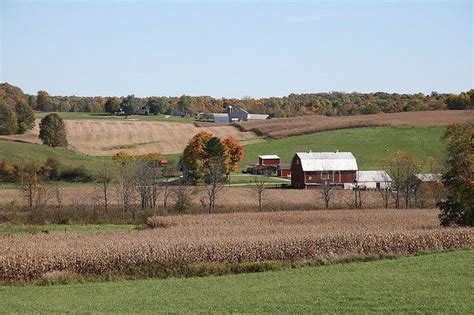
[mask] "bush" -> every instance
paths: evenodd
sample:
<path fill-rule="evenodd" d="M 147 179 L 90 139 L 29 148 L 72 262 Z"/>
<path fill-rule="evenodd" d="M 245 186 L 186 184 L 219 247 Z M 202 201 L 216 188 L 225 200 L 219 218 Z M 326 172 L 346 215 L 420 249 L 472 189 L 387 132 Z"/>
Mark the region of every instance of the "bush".
<path fill-rule="evenodd" d="M 0 181 L 5 182 L 13 182 L 17 180 L 17 170 L 18 170 L 17 166 L 5 160 L 0 160 Z"/>
<path fill-rule="evenodd" d="M 67 168 L 62 171 L 59 176 L 59 179 L 62 180 L 73 182 L 89 182 L 93 181 L 93 177 L 92 175 L 88 173 L 84 166 L 78 166 L 80 167 Z"/>

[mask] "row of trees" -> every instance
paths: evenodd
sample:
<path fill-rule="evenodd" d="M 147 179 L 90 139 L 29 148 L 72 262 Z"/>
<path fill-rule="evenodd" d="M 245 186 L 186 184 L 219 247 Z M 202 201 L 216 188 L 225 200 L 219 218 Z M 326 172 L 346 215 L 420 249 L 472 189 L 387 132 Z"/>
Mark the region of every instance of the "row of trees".
<path fill-rule="evenodd" d="M 128 115 L 136 113 L 147 104 L 152 114 L 167 114 L 176 111 L 193 115 L 197 112 L 221 112 L 229 105 L 240 106 L 254 113 L 268 114 L 272 117 L 286 117 L 316 114 L 331 115 L 350 115 L 412 111 L 454 109 L 469 109 L 474 107 L 474 89 L 457 95 L 432 92 L 429 96 L 422 93 L 414 94 L 402 94 L 378 92 L 374 93 L 356 93 L 332 92 L 326 93 L 292 94 L 285 97 L 275 97 L 256 99 L 249 97 L 243 97 L 242 99 L 228 98 L 217 99 L 209 96 L 193 96 L 183 95 L 179 97 L 149 97 L 141 98 L 131 95 L 124 97 L 109 97 L 51 96 L 45 91 L 38 91 L 37 95 L 23 95 L 20 89 L 4 82 L 0 87 L 0 99 L 4 98 L 5 91 L 15 89 L 14 93 L 7 93 L 11 95 L 18 94 L 32 109 L 42 111 L 103 112 L 116 113 L 121 109 Z"/>

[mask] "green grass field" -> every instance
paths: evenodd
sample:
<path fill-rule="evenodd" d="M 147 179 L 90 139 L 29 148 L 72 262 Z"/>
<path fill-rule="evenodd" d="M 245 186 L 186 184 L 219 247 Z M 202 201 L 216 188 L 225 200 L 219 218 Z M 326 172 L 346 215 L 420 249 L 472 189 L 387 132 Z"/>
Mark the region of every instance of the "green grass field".
<path fill-rule="evenodd" d="M 33 233 L 104 233 L 127 232 L 135 229 L 138 227 L 136 225 L 126 224 L 122 225 L 110 224 L 103 224 L 99 225 L 95 224 L 81 225 L 58 225 L 49 224 L 45 225 L 0 225 L 0 235 L 15 235 Z"/>
<path fill-rule="evenodd" d="M 84 120 L 88 119 L 101 120 L 126 121 L 162 121 L 184 123 L 194 123 L 194 117 L 185 117 L 165 115 L 134 115 L 126 117 L 124 116 L 118 116 L 110 115 L 106 113 L 98 113 L 76 112 L 56 112 L 65 120 Z M 35 112 L 35 118 L 42 118 L 50 112 Z"/>
<path fill-rule="evenodd" d="M 156 279 L 44 286 L 0 286 L 0 297 L 3 313 L 55 313 L 59 312 L 100 313 L 161 313 L 165 312 L 180 313 L 206 313 L 210 312 L 247 313 L 445 313 L 470 314 L 474 312 L 473 288 L 474 270 L 472 266 L 474 251 L 468 250 L 369 262 L 358 262 L 253 274 L 243 274 L 217 277 Z"/>
<path fill-rule="evenodd" d="M 94 171 L 98 166 L 100 162 L 109 160 L 109 158 L 97 157 L 90 156 L 71 151 L 61 148 L 53 148 L 48 146 L 36 144 L 17 142 L 4 140 L 0 140 L 0 159 L 5 159 L 13 163 L 17 163 L 21 161 L 30 160 L 37 160 L 44 163 L 48 157 L 52 157 L 56 158 L 65 166 L 69 166 L 73 167 L 83 165 L 89 170 Z"/>
<path fill-rule="evenodd" d="M 413 154 L 424 167 L 424 171 L 429 171 L 425 161 L 427 156 L 431 155 L 439 159 L 442 159 L 443 149 L 442 136 L 447 127 L 439 126 L 425 127 L 387 127 L 348 129 L 330 131 L 275 140 L 269 140 L 254 144 L 245 145 L 245 157 L 241 164 L 241 169 L 247 163 L 256 163 L 260 154 L 277 154 L 281 157 L 283 162 L 289 163 L 295 152 L 322 151 L 349 151 L 353 152 L 358 161 L 360 170 L 385 169 L 385 158 L 399 150 L 404 150 Z M 20 161 L 33 159 L 45 161 L 47 157 L 57 157 L 63 165 L 72 166 L 83 165 L 93 172 L 104 158 L 90 156 L 62 149 L 33 144 L 0 140 L 0 157 L 15 163 Z M 165 156 L 176 162 L 179 158 L 179 153 Z M 87 113 L 78 113 L 82 115 Z"/>
<path fill-rule="evenodd" d="M 361 170 L 373 170 L 386 168 L 385 161 L 386 157 L 394 153 L 398 150 L 404 150 L 414 155 L 424 167 L 424 171 L 429 171 L 425 162 L 428 155 L 441 159 L 443 154 L 443 144 L 441 138 L 447 128 L 443 126 L 421 126 L 417 127 L 386 127 L 347 129 L 329 131 L 262 142 L 245 146 L 245 157 L 241 165 L 258 162 L 258 155 L 267 154 L 278 154 L 284 162 L 290 163 L 295 152 L 324 151 L 348 151 L 353 153 Z"/>

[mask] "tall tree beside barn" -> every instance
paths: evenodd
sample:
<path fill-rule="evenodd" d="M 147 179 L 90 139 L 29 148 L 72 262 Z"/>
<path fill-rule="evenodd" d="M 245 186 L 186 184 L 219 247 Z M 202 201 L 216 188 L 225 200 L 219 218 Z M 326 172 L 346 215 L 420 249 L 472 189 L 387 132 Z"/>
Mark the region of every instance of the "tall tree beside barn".
<path fill-rule="evenodd" d="M 227 159 L 226 160 L 227 171 L 230 173 L 231 172 L 236 172 L 238 169 L 238 164 L 244 157 L 244 149 L 242 145 L 234 138 L 230 137 L 223 140 L 223 146 L 224 144 Z"/>
<path fill-rule="evenodd" d="M 448 191 L 447 199 L 438 203 L 441 212 L 439 216 L 441 225 L 446 226 L 453 225 L 474 226 L 474 126 L 451 125 L 448 129 L 444 137 L 446 145 L 446 156 L 445 163 L 446 171 L 443 177 L 443 182 Z"/>
<path fill-rule="evenodd" d="M 63 147 L 68 145 L 64 121 L 62 119 L 58 114 L 54 113 L 45 116 L 41 121 L 39 126 L 40 130 L 39 136 L 43 143 L 43 144 L 48 145 L 54 147 Z"/>

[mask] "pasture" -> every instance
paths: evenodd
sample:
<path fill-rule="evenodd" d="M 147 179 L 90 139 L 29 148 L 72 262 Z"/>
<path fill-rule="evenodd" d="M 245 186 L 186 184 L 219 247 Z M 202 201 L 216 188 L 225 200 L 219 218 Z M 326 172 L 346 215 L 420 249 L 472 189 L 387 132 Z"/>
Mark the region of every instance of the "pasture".
<path fill-rule="evenodd" d="M 415 127 L 373 127 L 350 129 L 334 130 L 267 141 L 245 146 L 245 157 L 241 164 L 258 162 L 258 155 L 265 154 L 276 154 L 280 156 L 282 161 L 290 163 L 295 152 L 324 151 L 348 151 L 353 153 L 357 160 L 360 170 L 374 170 L 386 168 L 385 158 L 399 150 L 406 151 L 414 155 L 421 163 L 425 171 L 429 171 L 425 162 L 427 156 L 433 156 L 438 159 L 442 159 L 443 149 L 442 137 L 447 127 L 443 126 L 419 126 Z"/>
<path fill-rule="evenodd" d="M 251 312 L 272 313 L 311 313 L 317 311 L 323 313 L 403 313 L 407 312 L 432 313 L 450 313 L 469 314 L 474 310 L 472 281 L 474 274 L 471 263 L 474 259 L 474 251 L 468 250 L 368 262 L 361 262 L 311 267 L 261 273 L 232 275 L 217 277 L 157 279 L 103 282 L 63 285 L 39 286 L 0 286 L 0 298 L 2 302 L 2 311 L 8 313 L 63 313 L 73 311 L 83 313 L 153 313 L 160 312 L 183 313 L 222 312 L 245 313 Z"/>

